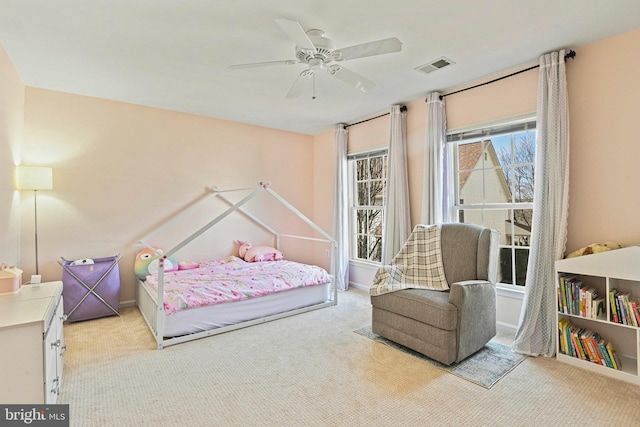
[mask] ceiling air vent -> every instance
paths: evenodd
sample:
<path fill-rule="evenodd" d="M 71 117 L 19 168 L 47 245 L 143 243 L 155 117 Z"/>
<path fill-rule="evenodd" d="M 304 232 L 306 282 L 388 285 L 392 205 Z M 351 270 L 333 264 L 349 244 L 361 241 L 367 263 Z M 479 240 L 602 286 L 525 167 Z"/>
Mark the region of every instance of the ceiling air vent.
<path fill-rule="evenodd" d="M 415 68 L 415 70 L 422 73 L 427 74 L 455 63 L 449 59 L 445 57 L 441 57 L 429 63 Z"/>

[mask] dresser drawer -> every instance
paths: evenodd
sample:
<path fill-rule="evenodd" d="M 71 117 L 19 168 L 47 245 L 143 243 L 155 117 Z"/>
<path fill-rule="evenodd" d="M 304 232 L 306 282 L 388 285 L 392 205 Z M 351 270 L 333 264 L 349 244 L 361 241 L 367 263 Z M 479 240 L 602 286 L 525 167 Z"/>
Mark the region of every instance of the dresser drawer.
<path fill-rule="evenodd" d="M 0 401 L 4 404 L 52 404 L 57 402 L 62 375 L 64 347 L 63 330 L 62 282 L 50 282 L 35 286 L 23 286 L 17 293 L 9 295 L 0 295 L 0 344 L 4 349 L 0 353 Z"/>
<path fill-rule="evenodd" d="M 63 338 L 63 306 L 60 297 L 50 319 L 48 330 L 45 335 L 44 344 L 45 381 L 44 390 L 46 398 L 45 400 L 47 404 L 55 404 L 60 392 L 62 377 L 63 359 L 65 348 Z"/>

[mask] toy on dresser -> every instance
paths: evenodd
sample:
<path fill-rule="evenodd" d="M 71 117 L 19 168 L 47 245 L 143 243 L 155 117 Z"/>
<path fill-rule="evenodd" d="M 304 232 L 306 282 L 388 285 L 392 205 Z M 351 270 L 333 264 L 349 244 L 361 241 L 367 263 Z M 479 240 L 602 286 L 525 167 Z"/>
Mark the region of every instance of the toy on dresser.
<path fill-rule="evenodd" d="M 0 266 L 0 294 L 9 293 L 15 293 L 19 291 L 21 287 L 22 270 L 19 269 L 14 266 L 8 266 L 3 263 Z"/>

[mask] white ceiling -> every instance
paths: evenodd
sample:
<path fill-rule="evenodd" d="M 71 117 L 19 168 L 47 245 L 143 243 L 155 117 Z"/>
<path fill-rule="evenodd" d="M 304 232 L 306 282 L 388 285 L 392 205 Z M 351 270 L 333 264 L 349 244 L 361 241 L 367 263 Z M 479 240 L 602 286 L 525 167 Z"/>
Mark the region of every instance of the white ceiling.
<path fill-rule="evenodd" d="M 388 110 L 391 104 L 414 101 L 435 90 L 443 91 L 490 75 L 536 62 L 541 54 L 563 48 L 576 50 L 579 59 L 579 46 L 640 27 L 640 0 L 342 0 L 37 0 L 0 0 L 0 40 L 25 85 L 168 109 L 314 135 L 332 128 L 335 123 L 353 121 Z M 311 99 L 311 91 L 296 99 L 284 98 L 299 73 L 306 67 L 302 64 L 235 70 L 227 69 L 232 64 L 294 59 L 294 43 L 275 22 L 276 17 L 299 21 L 304 29 L 321 28 L 338 48 L 390 37 L 398 37 L 404 45 L 401 52 L 346 61 L 341 64 L 377 83 L 370 93 L 361 92 L 322 72 L 316 80 L 316 99 Z M 443 56 L 456 63 L 426 76 L 413 69 Z"/>

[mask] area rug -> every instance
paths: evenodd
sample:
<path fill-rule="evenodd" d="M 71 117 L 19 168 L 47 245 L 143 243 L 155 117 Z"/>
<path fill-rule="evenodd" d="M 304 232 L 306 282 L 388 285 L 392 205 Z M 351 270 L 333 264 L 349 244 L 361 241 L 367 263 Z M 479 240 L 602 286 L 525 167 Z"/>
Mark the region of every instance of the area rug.
<path fill-rule="evenodd" d="M 526 358 L 526 356 L 512 352 L 510 348 L 491 341 L 481 350 L 459 363 L 447 366 L 401 345 L 386 339 L 372 332 L 371 327 L 369 326 L 353 331 L 358 334 L 387 345 L 392 348 L 399 350 L 431 364 L 438 368 L 481 386 L 488 390 Z"/>

